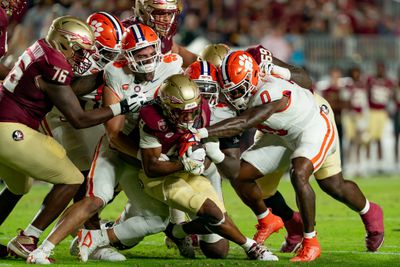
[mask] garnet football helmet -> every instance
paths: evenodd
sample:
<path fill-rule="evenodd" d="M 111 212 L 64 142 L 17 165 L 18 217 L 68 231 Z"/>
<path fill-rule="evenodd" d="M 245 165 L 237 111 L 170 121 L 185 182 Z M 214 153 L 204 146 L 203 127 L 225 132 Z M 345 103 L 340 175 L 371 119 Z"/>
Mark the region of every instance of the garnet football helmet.
<path fill-rule="evenodd" d="M 162 56 L 161 51 L 161 44 L 160 40 L 156 34 L 153 29 L 143 24 L 139 23 L 140 24 L 134 24 L 127 28 L 123 36 L 121 45 L 122 51 L 128 63 L 129 68 L 134 72 L 147 73 L 155 71 L 156 67 L 161 61 Z M 135 55 L 139 50 L 149 47 L 150 46 L 154 47 L 154 52 L 151 57 L 143 58 L 136 58 Z"/>
<path fill-rule="evenodd" d="M 219 91 L 218 76 L 216 67 L 210 63 L 206 61 L 196 61 L 186 68 L 185 73 L 188 77 L 194 81 L 198 86 L 201 94 L 204 98 L 208 100 L 210 106 L 214 106 L 218 103 Z"/>
<path fill-rule="evenodd" d="M 161 86 L 159 90 L 159 97 L 161 101 L 161 105 L 166 115 L 170 121 L 175 124 L 177 128 L 184 129 L 190 129 L 196 120 L 201 114 L 201 97 L 199 89 L 195 82 L 188 77 L 182 74 L 175 74 L 166 79 Z"/>
<path fill-rule="evenodd" d="M 141 19 L 143 23 L 153 28 L 157 33 L 161 37 L 165 37 L 171 32 L 176 30 L 176 26 L 179 13 L 182 9 L 182 0 L 135 0 L 135 13 L 137 17 Z"/>
<path fill-rule="evenodd" d="M 54 19 L 46 36 L 46 41 L 54 48 L 63 53 L 73 70 L 75 74 L 82 75 L 90 68 L 91 64 L 89 57 L 94 51 L 94 44 L 95 38 L 91 27 L 79 19 L 71 16 L 64 16 Z"/>
<path fill-rule="evenodd" d="M 216 67 L 218 68 L 221 64 L 224 57 L 230 52 L 230 48 L 226 45 L 222 43 L 217 43 L 219 44 L 211 44 L 206 46 L 200 53 L 198 57 L 198 60 L 203 60 L 207 61 L 211 63 Z"/>
<path fill-rule="evenodd" d="M 101 69 L 103 69 L 105 65 L 111 61 L 114 61 L 120 52 L 120 47 L 123 34 L 124 28 L 122 24 L 118 18 L 106 12 L 97 12 L 92 14 L 88 17 L 87 22 L 92 29 L 94 33 L 95 37 L 95 42 L 96 52 L 92 56 L 92 58 Z"/>
<path fill-rule="evenodd" d="M 256 89 L 259 77 L 259 66 L 249 53 L 242 51 L 236 51 L 228 54 L 223 60 L 219 70 L 219 82 L 221 87 L 221 91 L 229 102 L 239 111 L 245 110 L 252 94 Z"/>

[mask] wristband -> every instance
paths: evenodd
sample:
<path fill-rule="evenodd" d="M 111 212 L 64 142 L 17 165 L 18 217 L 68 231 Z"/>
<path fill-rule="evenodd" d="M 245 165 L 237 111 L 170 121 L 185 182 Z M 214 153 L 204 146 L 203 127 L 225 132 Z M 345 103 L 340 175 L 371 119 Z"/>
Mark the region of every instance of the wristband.
<path fill-rule="evenodd" d="M 120 103 L 117 103 L 109 105 L 109 107 L 111 110 L 114 116 L 114 117 L 120 115 L 122 110 L 121 109 L 121 105 Z"/>
<path fill-rule="evenodd" d="M 222 151 L 218 149 L 215 153 L 214 155 L 209 155 L 211 160 L 216 164 L 220 164 L 225 159 L 225 155 Z"/>
<path fill-rule="evenodd" d="M 291 73 L 289 69 L 275 65 L 274 65 L 271 72 L 272 74 L 276 74 L 280 76 L 281 77 L 286 80 L 290 80 L 291 76 Z"/>

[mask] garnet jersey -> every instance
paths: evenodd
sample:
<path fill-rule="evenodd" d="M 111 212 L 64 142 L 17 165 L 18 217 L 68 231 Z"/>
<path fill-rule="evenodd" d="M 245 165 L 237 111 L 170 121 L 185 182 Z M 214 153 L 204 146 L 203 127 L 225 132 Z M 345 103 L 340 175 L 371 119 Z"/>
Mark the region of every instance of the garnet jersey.
<path fill-rule="evenodd" d="M 2 93 L 0 97 L 0 121 L 12 122 L 16 122 L 24 124 L 36 130 L 40 123 L 53 106 L 52 101 L 47 97 L 46 93 L 37 87 L 36 79 L 41 76 L 45 81 L 62 85 L 69 85 L 73 74 L 71 67 L 62 53 L 53 48 L 43 39 L 36 42 L 21 55 L 12 70 L 5 79 L 2 86 Z"/>
<path fill-rule="evenodd" d="M 267 70 L 267 65 L 273 62 L 272 54 L 270 51 L 261 45 L 256 45 L 258 46 L 253 46 L 246 49 L 245 51 L 249 53 L 255 60 L 260 67 L 260 77 L 264 77 L 268 75 Z"/>
<path fill-rule="evenodd" d="M 177 146 L 182 135 L 188 132 L 182 131 L 178 131 L 175 126 L 171 124 L 165 116 L 162 108 L 157 100 L 156 100 L 140 108 L 140 148 L 156 148 L 162 146 L 162 153 L 172 157 L 177 156 Z M 208 102 L 202 98 L 201 107 L 201 115 L 195 121 L 193 127 L 198 129 L 200 128 L 209 126 L 211 113 Z"/>
<path fill-rule="evenodd" d="M 319 114 L 320 110 L 314 99 L 313 95 L 310 91 L 303 88 L 292 82 L 279 78 L 269 76 L 267 82 L 259 83 L 257 92 L 251 97 L 249 104 L 249 108 L 258 106 L 281 99 L 284 96 L 289 96 L 289 101 L 287 107 L 283 110 L 275 113 L 268 119 L 257 126 L 259 130 L 281 136 L 288 140 L 294 140 L 301 135 L 305 129 L 317 121 L 321 119 Z"/>
<path fill-rule="evenodd" d="M 365 111 L 366 108 L 368 108 L 368 104 L 367 85 L 365 79 L 360 79 L 359 81 L 355 81 L 351 78 L 349 82 L 346 86 L 347 92 L 349 96 L 350 110 L 357 113 L 361 113 Z"/>
<path fill-rule="evenodd" d="M 173 43 L 173 38 L 176 33 L 176 26 L 172 26 L 167 35 L 163 37 L 159 37 L 161 41 L 161 50 L 162 54 L 166 54 L 171 52 Z M 123 20 L 122 23 L 125 28 L 127 28 L 132 25 L 141 22 L 141 20 L 134 16 L 132 16 L 128 18 Z"/>
<path fill-rule="evenodd" d="M 385 109 L 388 103 L 389 103 L 392 96 L 394 84 L 393 83 L 390 79 L 385 78 L 369 77 L 367 82 L 368 88 L 368 95 L 369 105 L 371 109 Z"/>
<path fill-rule="evenodd" d="M 7 36 L 8 18 L 6 12 L 0 6 L 0 58 L 1 58 L 6 54 L 7 50 Z"/>
<path fill-rule="evenodd" d="M 112 90 L 119 99 L 127 98 L 134 94 L 144 94 L 148 100 L 152 100 L 156 95 L 156 91 L 165 79 L 174 74 L 182 73 L 182 58 L 176 54 L 164 55 L 161 63 L 156 68 L 154 77 L 152 81 L 139 83 L 135 82 L 135 76 L 129 69 L 125 62 L 115 62 L 106 66 L 104 75 L 106 86 Z M 138 124 L 138 119 L 139 113 L 128 112 L 130 113 L 125 114 L 126 119 L 123 131 L 125 134 L 129 134 Z"/>

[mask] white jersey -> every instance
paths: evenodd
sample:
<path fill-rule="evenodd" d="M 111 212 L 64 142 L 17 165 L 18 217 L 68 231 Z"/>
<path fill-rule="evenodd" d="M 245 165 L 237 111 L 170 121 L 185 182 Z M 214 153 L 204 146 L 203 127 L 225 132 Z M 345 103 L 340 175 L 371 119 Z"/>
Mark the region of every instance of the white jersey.
<path fill-rule="evenodd" d="M 210 107 L 211 114 L 210 121 L 210 125 L 213 125 L 217 123 L 226 119 L 232 118 L 237 116 L 237 113 L 231 108 L 227 105 L 223 103 L 220 103 L 215 106 Z"/>
<path fill-rule="evenodd" d="M 250 100 L 250 107 L 259 106 L 280 99 L 285 95 L 289 97 L 288 105 L 282 110 L 275 113 L 265 121 L 258 125 L 258 129 L 268 134 L 263 135 L 249 150 L 244 153 L 242 157 L 252 163 L 254 158 L 259 157 L 265 152 L 268 158 L 268 152 L 271 146 L 282 146 L 287 148 L 292 151 L 291 158 L 304 157 L 310 160 L 314 167 L 314 171 L 318 170 L 324 162 L 326 157 L 335 151 L 336 137 L 335 125 L 327 117 L 328 107 L 323 104 L 320 108 L 311 92 L 289 81 L 274 77 L 269 77 L 265 83 L 260 84 L 258 91 Z M 279 162 L 282 153 L 277 153 L 275 157 L 267 160 Z M 263 170 L 261 166 L 256 166 L 259 170 Z"/>
<path fill-rule="evenodd" d="M 321 121 L 319 105 L 315 102 L 313 94 L 308 90 L 301 87 L 296 84 L 289 81 L 271 76 L 267 81 L 260 84 L 257 93 L 250 99 L 249 107 L 256 107 L 280 99 L 285 95 L 289 96 L 288 106 L 284 110 L 276 112 L 269 118 L 258 126 L 259 130 L 281 136 L 286 140 L 294 140 L 302 134 L 304 130 L 317 121 Z"/>
<path fill-rule="evenodd" d="M 110 88 L 115 94 L 121 100 L 135 94 L 145 95 L 147 100 L 152 100 L 156 96 L 157 90 L 164 80 L 174 74 L 182 73 L 182 68 L 183 60 L 178 54 L 169 54 L 163 56 L 162 62 L 158 66 L 155 71 L 154 79 L 152 81 L 143 83 L 136 83 L 134 74 L 129 70 L 126 65 L 118 63 L 110 64 L 106 66 L 104 75 L 105 75 L 106 86 Z M 125 134 L 129 134 L 132 130 L 138 126 L 138 122 L 139 112 L 130 112 L 125 114 L 126 118 L 125 125 L 123 131 Z"/>

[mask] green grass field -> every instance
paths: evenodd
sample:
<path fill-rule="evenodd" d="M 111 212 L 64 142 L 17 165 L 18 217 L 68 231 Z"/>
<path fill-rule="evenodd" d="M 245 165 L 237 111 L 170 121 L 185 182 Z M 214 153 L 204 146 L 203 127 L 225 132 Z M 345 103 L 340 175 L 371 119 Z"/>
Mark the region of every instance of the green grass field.
<path fill-rule="evenodd" d="M 313 182 L 317 198 L 317 230 L 322 249 L 322 257 L 312 263 L 300 265 L 339 266 L 400 266 L 400 178 L 375 177 L 377 178 L 356 181 L 364 192 L 369 200 L 379 203 L 383 207 L 385 216 L 385 242 L 378 253 L 366 253 L 364 245 L 364 229 L 359 215 L 329 197 L 318 188 L 317 184 Z M 174 249 L 168 250 L 163 243 L 164 234 L 158 234 L 147 238 L 135 248 L 123 252 L 129 259 L 124 263 L 113 263 L 89 261 L 84 266 L 161 266 L 166 267 L 189 266 L 193 267 L 218 266 L 290 266 L 299 265 L 288 262 L 292 255 L 276 252 L 281 261 L 272 263 L 249 261 L 241 248 L 232 243 L 228 258 L 224 260 L 207 260 L 201 254 L 194 260 L 182 259 Z M 31 192 L 23 198 L 5 223 L 1 226 L 0 237 L 0 242 L 5 245 L 17 232 L 17 228 L 25 228 L 39 208 L 45 194 L 49 189 L 49 185 L 39 184 L 34 186 Z M 224 190 L 227 209 L 233 219 L 246 236 L 250 237 L 254 234 L 256 221 L 255 217 L 250 211 L 237 197 L 228 183 L 224 183 Z M 57 265 L 71 266 L 85 264 L 79 262 L 76 258 L 69 255 L 68 249 L 71 238 L 69 237 L 56 248 L 53 256 L 56 260 Z M 116 200 L 102 212 L 102 219 L 115 219 L 122 209 L 126 197 L 121 193 Z M 282 230 L 278 234 L 274 234 L 267 241 L 267 246 L 274 251 L 278 251 L 286 231 Z M 292 207 L 295 207 L 293 190 L 289 182 L 283 181 L 280 186 L 280 190 Z M 0 261 L 0 266 L 15 266 L 26 265 L 21 259 L 8 258 Z"/>

